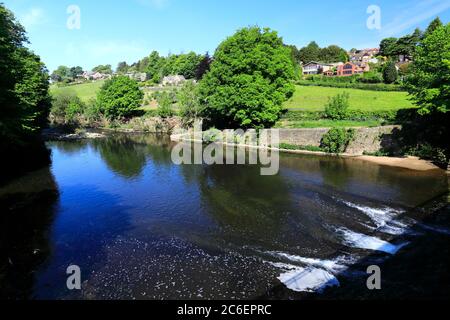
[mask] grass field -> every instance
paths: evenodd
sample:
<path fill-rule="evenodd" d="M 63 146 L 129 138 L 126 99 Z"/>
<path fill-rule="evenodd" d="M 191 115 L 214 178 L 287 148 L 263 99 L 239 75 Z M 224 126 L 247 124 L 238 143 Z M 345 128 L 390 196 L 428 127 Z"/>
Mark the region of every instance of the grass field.
<path fill-rule="evenodd" d="M 296 86 L 296 91 L 291 99 L 285 103 L 285 107 L 291 110 L 314 111 L 322 111 L 324 110 L 329 98 L 346 91 L 350 96 L 350 109 L 356 110 L 369 111 L 394 110 L 413 108 L 415 107 L 408 99 L 408 94 L 405 92 L 396 92 L 374 91 L 355 89 L 346 89 L 326 87 L 306 86 Z"/>
<path fill-rule="evenodd" d="M 62 87 L 57 87 L 56 85 L 52 85 L 50 89 L 51 94 L 56 94 L 60 92 L 68 91 L 72 91 L 76 93 L 79 97 L 79 98 L 85 102 L 87 102 L 91 99 L 95 98 L 102 85 L 104 84 L 105 80 L 99 80 L 99 81 L 81 84 Z"/>

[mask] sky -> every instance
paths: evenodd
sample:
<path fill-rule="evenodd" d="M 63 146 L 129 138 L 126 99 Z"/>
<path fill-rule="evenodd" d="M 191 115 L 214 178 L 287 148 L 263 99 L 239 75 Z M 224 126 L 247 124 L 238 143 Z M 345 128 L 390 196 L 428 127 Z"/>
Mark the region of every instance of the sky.
<path fill-rule="evenodd" d="M 444 23 L 450 22 L 450 0 L 338 0 L 319 1 L 303 0 L 95 0 L 1 0 L 26 28 L 30 42 L 29 47 L 42 58 L 51 72 L 60 65 L 81 66 L 87 71 L 100 64 L 110 64 L 115 68 L 120 61 L 135 62 L 155 50 L 164 55 L 194 51 L 198 53 L 214 52 L 220 42 L 240 28 L 256 25 L 276 30 L 286 43 L 301 47 L 314 40 L 321 46 L 336 44 L 346 49 L 378 47 L 380 40 L 389 36 L 399 37 L 411 32 L 417 27 L 424 29 L 438 15 Z"/>

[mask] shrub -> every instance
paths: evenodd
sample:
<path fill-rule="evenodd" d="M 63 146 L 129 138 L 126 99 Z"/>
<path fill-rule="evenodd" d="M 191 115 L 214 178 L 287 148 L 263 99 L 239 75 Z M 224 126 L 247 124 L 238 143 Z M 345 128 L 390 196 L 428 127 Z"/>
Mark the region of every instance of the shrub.
<path fill-rule="evenodd" d="M 279 146 L 280 149 L 291 150 L 300 150 L 316 152 L 321 152 L 323 151 L 321 147 L 307 145 L 305 146 L 296 145 L 285 143 L 280 143 Z"/>
<path fill-rule="evenodd" d="M 406 151 L 406 154 L 412 156 L 416 156 L 422 159 L 430 160 L 439 165 L 447 165 L 448 161 L 448 158 L 446 154 L 446 150 L 442 148 L 436 147 L 426 143 L 426 144 L 419 145 L 410 149 Z"/>
<path fill-rule="evenodd" d="M 167 118 L 173 116 L 174 114 L 172 107 L 173 107 L 173 97 L 171 93 L 165 91 L 160 93 L 157 96 L 158 107 L 157 112 L 158 115 L 163 118 Z"/>
<path fill-rule="evenodd" d="M 68 122 L 72 122 L 76 120 L 80 116 L 84 113 L 85 109 L 85 104 L 81 100 L 76 94 L 75 92 L 67 90 L 55 95 L 52 102 L 51 115 L 53 117 L 59 121 Z"/>
<path fill-rule="evenodd" d="M 354 129 L 337 128 L 333 128 L 327 133 L 322 137 L 321 147 L 325 152 L 338 154 L 345 152 L 350 142 L 354 139 L 355 131 Z"/>
<path fill-rule="evenodd" d="M 106 81 L 97 96 L 97 101 L 100 109 L 105 116 L 110 119 L 116 119 L 129 116 L 137 109 L 141 106 L 144 95 L 140 89 L 137 81 L 131 79 L 125 76 L 119 76 L 107 81 Z"/>
<path fill-rule="evenodd" d="M 300 80 L 295 83 L 303 86 L 313 86 L 328 87 L 343 88 L 356 89 L 378 91 L 396 91 L 396 92 L 405 90 L 402 85 L 389 84 L 379 83 L 360 83 L 362 82 L 354 83 L 350 82 L 324 81 L 314 81 L 314 82 L 306 80 Z M 339 78 L 341 77 L 333 77 L 335 78 Z M 332 77 L 327 77 L 330 78 Z M 347 77 L 342 77 L 343 78 Z"/>
<path fill-rule="evenodd" d="M 384 81 L 386 84 L 390 84 L 394 83 L 397 79 L 398 78 L 398 74 L 395 63 L 392 61 L 391 61 L 386 64 L 386 65 L 383 72 L 383 77 Z"/>
<path fill-rule="evenodd" d="M 192 82 L 188 80 L 183 86 L 177 93 L 177 99 L 180 109 L 180 115 L 185 126 L 192 126 L 195 120 L 199 118 L 202 110 L 199 96 L 198 91 L 198 87 Z"/>
<path fill-rule="evenodd" d="M 342 120 L 346 119 L 348 113 L 349 105 L 349 94 L 345 92 L 344 93 L 336 95 L 335 97 L 330 98 L 328 103 L 325 108 L 325 116 L 330 119 L 335 120 Z"/>

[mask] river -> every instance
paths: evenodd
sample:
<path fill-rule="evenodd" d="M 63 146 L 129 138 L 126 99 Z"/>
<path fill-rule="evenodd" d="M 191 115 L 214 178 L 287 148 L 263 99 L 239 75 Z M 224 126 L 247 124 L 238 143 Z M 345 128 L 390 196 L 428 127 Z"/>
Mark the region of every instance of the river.
<path fill-rule="evenodd" d="M 52 154 L 52 166 L 31 173 L 0 188 L 1 231 L 0 296 L 8 298 L 69 299 L 248 299 L 264 297 L 275 288 L 285 296 L 295 298 L 306 292 L 319 291 L 328 286 L 339 286 L 339 276 L 356 277 L 363 275 L 348 271 L 349 267 L 369 255 L 375 262 L 390 258 L 400 250 L 408 250 L 408 237 L 417 237 L 428 230 L 446 231 L 434 226 L 420 224 L 421 215 L 412 209 L 449 190 L 447 177 L 443 171 L 420 172 L 378 165 L 354 159 L 306 155 L 281 155 L 279 175 L 273 176 L 260 176 L 260 167 L 248 165 L 174 165 L 171 159 L 172 144 L 166 136 L 144 135 L 113 135 L 105 139 L 64 142 L 47 142 Z M 68 291 L 66 268 L 71 265 L 80 266 L 82 290 Z"/>

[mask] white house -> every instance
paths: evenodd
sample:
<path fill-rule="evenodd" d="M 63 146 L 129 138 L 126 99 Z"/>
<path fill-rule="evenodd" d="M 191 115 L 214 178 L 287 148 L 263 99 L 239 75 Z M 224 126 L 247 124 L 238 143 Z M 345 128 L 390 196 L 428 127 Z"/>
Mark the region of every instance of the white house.
<path fill-rule="evenodd" d="M 326 64 L 312 61 L 303 65 L 303 74 L 306 75 L 311 75 L 320 74 L 324 72 L 328 71 L 334 67 L 330 64 Z"/>

